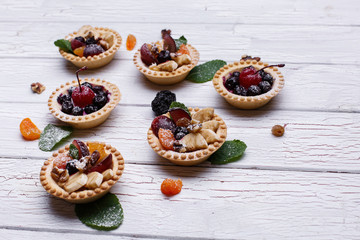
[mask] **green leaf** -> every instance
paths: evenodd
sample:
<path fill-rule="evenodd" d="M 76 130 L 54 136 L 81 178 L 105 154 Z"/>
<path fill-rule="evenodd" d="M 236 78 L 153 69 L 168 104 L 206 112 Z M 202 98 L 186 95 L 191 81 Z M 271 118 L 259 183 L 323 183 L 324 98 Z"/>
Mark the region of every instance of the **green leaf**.
<path fill-rule="evenodd" d="M 59 47 L 61 49 L 66 52 L 71 53 L 73 53 L 71 46 L 71 44 L 69 40 L 64 39 L 60 39 L 54 42 L 55 46 Z"/>
<path fill-rule="evenodd" d="M 191 115 L 188 109 L 183 103 L 177 102 L 172 102 L 169 108 L 169 109 L 177 107 L 178 108 L 180 108 L 184 110 L 191 116 Z"/>
<path fill-rule="evenodd" d="M 174 39 L 176 46 L 176 50 L 180 50 L 179 49 L 182 44 L 186 45 L 187 43 L 187 39 L 183 36 L 182 36 L 178 39 Z"/>
<path fill-rule="evenodd" d="M 230 141 L 225 141 L 221 148 L 219 148 L 213 155 L 212 154 L 208 160 L 213 164 L 224 164 L 236 161 L 242 156 L 247 147 L 245 143 L 239 140 L 234 140 Z"/>
<path fill-rule="evenodd" d="M 123 214 L 123 210 L 116 195 L 109 193 L 98 200 L 90 203 L 84 204 L 77 204 L 75 207 L 75 211 L 77 216 L 83 224 L 95 229 L 99 230 L 103 230 L 107 231 L 115 229 L 119 227 L 123 221 L 124 216 Z"/>
<path fill-rule="evenodd" d="M 75 145 L 74 144 L 70 144 L 69 151 L 70 156 L 74 159 L 79 159 L 79 151 Z"/>
<path fill-rule="evenodd" d="M 197 66 L 192 69 L 189 74 L 186 78 L 187 79 L 193 82 L 198 83 L 202 83 L 207 82 L 213 79 L 213 77 L 218 70 L 222 67 L 227 64 L 225 61 L 221 60 L 213 60 Z"/>
<path fill-rule="evenodd" d="M 50 124 L 48 124 L 45 128 L 41 134 L 39 142 L 39 149 L 43 151 L 49 151 L 53 149 L 61 140 L 69 136 L 72 132 L 72 127 L 64 126 L 58 126 Z"/>

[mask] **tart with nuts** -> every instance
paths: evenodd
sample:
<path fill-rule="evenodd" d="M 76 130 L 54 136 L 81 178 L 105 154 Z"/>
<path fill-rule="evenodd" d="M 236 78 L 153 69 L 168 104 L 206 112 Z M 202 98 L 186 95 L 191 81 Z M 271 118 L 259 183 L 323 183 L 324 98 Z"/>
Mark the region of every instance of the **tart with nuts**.
<path fill-rule="evenodd" d="M 187 40 L 183 37 L 174 40 L 171 35 L 171 30 L 162 30 L 162 40 L 151 44 L 146 43 L 135 53 L 133 61 L 138 70 L 146 76 L 152 82 L 162 85 L 168 85 L 177 83 L 185 79 L 189 73 L 197 64 L 199 60 L 199 53 L 194 47 L 187 43 Z"/>
<path fill-rule="evenodd" d="M 108 28 L 98 27 L 93 27 L 89 25 L 85 25 L 75 32 L 71 33 L 64 38 L 66 39 L 60 39 L 55 41 L 55 45 L 59 47 L 60 54 L 67 60 L 72 62 L 75 66 L 80 67 L 86 66 L 89 68 L 96 68 L 101 67 L 109 63 L 113 58 L 118 49 L 120 48 L 122 40 L 121 36 L 117 32 L 113 30 Z"/>
<path fill-rule="evenodd" d="M 225 123 L 219 116 L 215 114 L 213 108 L 207 108 L 201 109 L 197 108 L 193 109 L 191 108 L 176 107 L 169 109 L 168 113 L 159 116 L 154 119 L 148 131 L 148 143 L 156 153 L 176 164 L 181 165 L 193 165 L 198 164 L 204 161 L 212 154 L 222 146 L 226 139 L 227 133 L 227 128 Z"/>
<path fill-rule="evenodd" d="M 119 151 L 109 145 L 97 142 L 83 142 L 75 139 L 71 144 L 53 153 L 52 157 L 45 161 L 41 169 L 40 176 L 41 183 L 47 192 L 57 197 L 73 203 L 86 203 L 97 200 L 106 194 L 114 184 L 118 181 L 122 174 L 124 167 L 124 160 Z"/>
<path fill-rule="evenodd" d="M 243 58 L 238 62 L 226 65 L 216 72 L 213 79 L 213 84 L 217 92 L 224 97 L 227 102 L 236 107 L 243 109 L 256 109 L 266 104 L 281 91 L 284 85 L 284 77 L 278 68 L 286 66 L 285 64 L 271 65 L 262 62 L 258 57 L 254 58 L 247 56 L 243 56 Z"/>
<path fill-rule="evenodd" d="M 104 80 L 96 79 L 87 79 L 81 80 L 78 75 L 79 72 L 86 69 L 86 67 L 84 67 L 76 71 L 77 81 L 67 82 L 66 84 L 62 85 L 53 92 L 49 98 L 48 103 L 49 110 L 55 117 L 64 122 L 68 123 L 74 127 L 82 129 L 95 127 L 104 122 L 109 116 L 112 110 L 116 107 L 120 100 L 121 94 L 117 86 Z"/>

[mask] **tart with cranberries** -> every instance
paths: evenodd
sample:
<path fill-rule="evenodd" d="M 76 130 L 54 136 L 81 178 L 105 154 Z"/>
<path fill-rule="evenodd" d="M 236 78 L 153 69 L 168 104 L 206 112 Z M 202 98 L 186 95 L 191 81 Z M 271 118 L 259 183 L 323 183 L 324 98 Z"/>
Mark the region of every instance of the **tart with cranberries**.
<path fill-rule="evenodd" d="M 285 67 L 285 64 L 271 65 L 264 63 L 257 57 L 253 58 L 249 56 L 244 56 L 239 62 L 235 62 L 231 64 L 226 65 L 217 71 L 213 79 L 213 84 L 217 92 L 224 97 L 227 102 L 236 107 L 243 109 L 256 109 L 266 104 L 281 91 L 284 85 L 284 78 L 278 67 Z"/>
<path fill-rule="evenodd" d="M 76 67 L 81 67 L 85 66 L 89 68 L 96 68 L 101 67 L 109 63 L 113 58 L 118 49 L 120 48 L 122 40 L 121 36 L 117 32 L 113 30 L 108 28 L 98 27 L 93 27 L 89 25 L 85 25 L 75 32 L 71 33 L 64 38 L 66 39 L 61 39 L 55 42 L 55 45 L 59 47 L 60 54 L 67 60 L 73 63 Z"/>
<path fill-rule="evenodd" d="M 193 165 L 198 164 L 206 160 L 212 154 L 222 146 L 226 139 L 227 133 L 227 128 L 225 123 L 219 116 L 215 114 L 213 108 L 195 109 L 191 108 L 187 109 L 177 107 L 169 109 L 168 113 L 159 116 L 154 119 L 147 133 L 149 144 L 156 153 L 176 164 L 181 165 Z"/>
<path fill-rule="evenodd" d="M 151 44 L 145 42 L 140 49 L 135 53 L 133 61 L 138 70 L 146 76 L 151 81 L 157 84 L 164 85 L 169 85 L 177 83 L 185 79 L 189 73 L 197 64 L 199 60 L 199 53 L 194 47 L 187 43 L 187 40 L 183 37 L 174 40 L 171 35 L 171 30 L 161 30 L 162 40 Z"/>
<path fill-rule="evenodd" d="M 86 66 L 76 71 L 77 81 L 68 82 L 62 85 L 51 94 L 48 100 L 48 106 L 50 111 L 56 118 L 73 126 L 73 127 L 82 129 L 91 128 L 99 125 L 105 121 L 109 116 L 112 110 L 116 107 L 120 100 L 121 94 L 117 86 L 104 80 L 90 78 L 80 79 L 78 76 L 78 72 L 86 69 Z"/>
<path fill-rule="evenodd" d="M 86 203 L 97 200 L 106 194 L 110 189 L 119 179 L 123 173 L 124 165 L 124 160 L 120 152 L 111 146 L 104 143 L 96 142 L 83 142 L 79 140 L 74 140 L 71 144 L 53 153 L 52 157 L 45 161 L 40 172 L 40 181 L 45 190 L 54 196 L 73 203 Z"/>

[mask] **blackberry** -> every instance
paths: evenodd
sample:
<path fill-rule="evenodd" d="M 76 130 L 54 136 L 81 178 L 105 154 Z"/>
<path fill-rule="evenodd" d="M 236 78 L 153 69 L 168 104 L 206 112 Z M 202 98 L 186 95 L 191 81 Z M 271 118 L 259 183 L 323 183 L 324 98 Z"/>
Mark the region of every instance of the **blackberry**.
<path fill-rule="evenodd" d="M 61 111 L 67 114 L 71 114 L 72 113 L 73 105 L 70 101 L 66 101 L 62 103 Z"/>
<path fill-rule="evenodd" d="M 73 86 L 71 86 L 68 90 L 69 96 L 72 96 L 72 92 L 77 88 Z"/>
<path fill-rule="evenodd" d="M 83 43 L 85 43 L 85 39 L 81 36 L 77 36 L 79 37 L 75 37 L 75 39 Z"/>
<path fill-rule="evenodd" d="M 157 59 L 159 63 L 163 63 L 169 60 L 171 60 L 170 52 L 167 50 L 162 50 L 159 54 L 157 58 Z"/>
<path fill-rule="evenodd" d="M 239 81 L 238 83 L 238 78 L 234 77 L 230 77 L 230 78 L 226 80 L 225 85 L 225 86 L 228 90 L 232 90 L 234 89 L 237 84 L 238 86 Z"/>
<path fill-rule="evenodd" d="M 167 112 L 172 102 L 176 101 L 176 95 L 170 91 L 168 90 L 164 90 L 159 92 L 158 92 L 156 96 L 152 102 L 151 103 L 152 110 L 155 112 L 156 116 L 158 116 Z"/>
<path fill-rule="evenodd" d="M 233 72 L 232 76 L 238 78 L 240 76 L 240 72 L 236 72 L 238 71 L 234 72 Z"/>
<path fill-rule="evenodd" d="M 77 116 L 79 116 L 83 115 L 83 109 L 81 107 L 77 106 L 75 106 L 72 110 L 72 115 Z"/>
<path fill-rule="evenodd" d="M 104 87 L 99 85 L 94 85 L 93 84 L 92 89 L 96 94 L 103 93 L 104 91 Z"/>
<path fill-rule="evenodd" d="M 180 140 L 181 139 L 186 135 L 189 133 L 189 132 L 186 127 L 176 127 L 174 131 L 174 136 L 176 140 Z"/>
<path fill-rule="evenodd" d="M 262 91 L 262 93 L 265 93 L 271 90 L 271 86 L 269 82 L 265 81 L 261 81 L 258 86 L 259 86 Z"/>
<path fill-rule="evenodd" d="M 96 44 L 97 44 L 97 40 L 95 40 L 94 36 L 91 37 L 86 39 L 85 43 L 87 44 L 85 45 Z"/>
<path fill-rule="evenodd" d="M 88 82 L 85 82 L 80 85 L 85 86 L 91 89 L 93 88 L 92 84 Z"/>
<path fill-rule="evenodd" d="M 97 111 L 98 109 L 96 106 L 91 104 L 92 105 L 87 105 L 84 109 L 84 110 L 86 114 L 90 114 Z"/>
<path fill-rule="evenodd" d="M 247 95 L 247 91 L 243 86 L 237 85 L 236 85 L 234 89 L 234 94 L 241 95 L 241 96 L 245 96 Z"/>
<path fill-rule="evenodd" d="M 260 95 L 262 93 L 260 87 L 256 85 L 252 85 L 248 88 L 247 92 L 247 96 L 253 96 Z"/>
<path fill-rule="evenodd" d="M 71 102 L 71 98 L 70 95 L 64 94 L 60 94 L 57 99 L 57 102 L 60 104 L 62 104 L 67 101 Z"/>
<path fill-rule="evenodd" d="M 68 170 L 69 175 L 71 175 L 79 171 L 78 170 L 76 167 L 76 162 L 79 160 L 74 159 L 73 160 L 69 160 L 66 165 L 66 169 Z"/>
<path fill-rule="evenodd" d="M 100 109 L 104 106 L 105 106 L 108 100 L 106 96 L 102 95 L 98 94 L 100 95 L 96 95 L 93 100 L 94 105 L 98 107 L 98 109 Z"/>

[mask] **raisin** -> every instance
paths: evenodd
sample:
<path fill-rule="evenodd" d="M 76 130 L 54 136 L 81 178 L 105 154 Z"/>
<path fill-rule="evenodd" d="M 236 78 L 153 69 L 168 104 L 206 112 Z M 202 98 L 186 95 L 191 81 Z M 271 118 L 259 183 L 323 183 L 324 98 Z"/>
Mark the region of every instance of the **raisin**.
<path fill-rule="evenodd" d="M 278 125 L 276 125 L 272 127 L 272 134 L 275 136 L 279 137 L 283 136 L 283 135 L 285 131 L 285 130 L 284 126 Z"/>
<path fill-rule="evenodd" d="M 24 118 L 20 124 L 20 131 L 23 137 L 27 140 L 35 140 L 40 138 L 41 132 L 37 127 L 30 119 L 31 118 Z"/>
<path fill-rule="evenodd" d="M 127 50 L 129 51 L 133 50 L 136 44 L 136 37 L 134 35 L 130 34 L 129 34 L 127 38 L 126 45 Z"/>
<path fill-rule="evenodd" d="M 175 180 L 168 178 L 166 179 L 165 179 L 161 185 L 161 190 L 163 194 L 170 196 L 176 195 L 176 194 L 180 193 L 183 185 L 181 179 Z"/>

